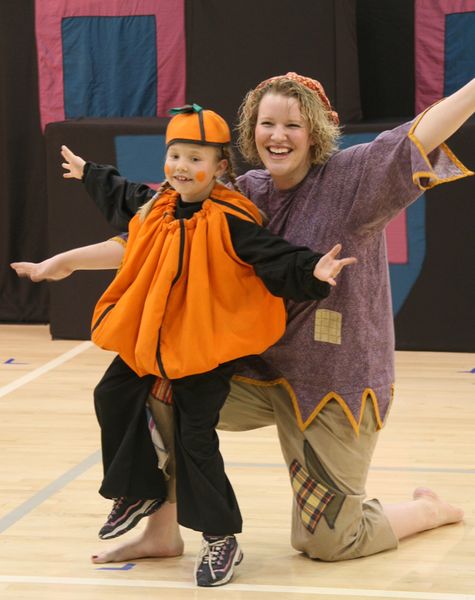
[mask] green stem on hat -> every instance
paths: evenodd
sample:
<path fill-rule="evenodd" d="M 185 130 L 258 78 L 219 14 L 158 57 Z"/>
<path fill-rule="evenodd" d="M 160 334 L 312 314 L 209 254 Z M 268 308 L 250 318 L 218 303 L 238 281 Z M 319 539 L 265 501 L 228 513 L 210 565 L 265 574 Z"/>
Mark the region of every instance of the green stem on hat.
<path fill-rule="evenodd" d="M 188 104 L 181 107 L 171 108 L 168 112 L 172 115 L 183 114 L 198 113 L 202 111 L 203 109 L 199 104 L 193 103 L 192 105 Z"/>

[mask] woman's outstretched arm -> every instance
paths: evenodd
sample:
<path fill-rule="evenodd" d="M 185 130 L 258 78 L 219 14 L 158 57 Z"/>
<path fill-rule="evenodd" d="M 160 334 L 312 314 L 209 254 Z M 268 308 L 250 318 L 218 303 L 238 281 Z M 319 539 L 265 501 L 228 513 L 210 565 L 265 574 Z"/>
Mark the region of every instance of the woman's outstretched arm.
<path fill-rule="evenodd" d="M 431 107 L 419 122 L 414 130 L 414 134 L 422 145 L 426 153 L 430 153 L 459 129 L 462 124 L 475 112 L 475 79 L 473 79 L 460 89 Z"/>

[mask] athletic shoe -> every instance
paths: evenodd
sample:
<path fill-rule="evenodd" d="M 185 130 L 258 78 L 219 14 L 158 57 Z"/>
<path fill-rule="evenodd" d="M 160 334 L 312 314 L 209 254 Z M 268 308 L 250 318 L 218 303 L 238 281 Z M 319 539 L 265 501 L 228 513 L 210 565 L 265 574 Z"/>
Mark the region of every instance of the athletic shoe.
<path fill-rule="evenodd" d="M 234 535 L 225 536 L 225 537 L 203 535 L 202 547 L 196 561 L 195 568 L 195 580 L 197 585 L 201 587 L 208 587 L 224 585 L 230 581 L 234 572 L 234 566 L 239 564 L 242 560 L 243 554 Z"/>
<path fill-rule="evenodd" d="M 142 500 L 122 497 L 114 500 L 113 507 L 98 535 L 100 539 L 109 539 L 117 537 L 125 533 L 135 527 L 142 518 L 150 515 L 160 508 L 163 503 L 163 500 L 152 499 Z"/>

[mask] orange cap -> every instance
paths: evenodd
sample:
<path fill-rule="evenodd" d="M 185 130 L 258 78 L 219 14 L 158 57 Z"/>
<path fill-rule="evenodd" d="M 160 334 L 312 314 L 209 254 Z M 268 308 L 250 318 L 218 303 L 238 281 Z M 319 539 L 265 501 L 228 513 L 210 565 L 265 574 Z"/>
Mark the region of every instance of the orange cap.
<path fill-rule="evenodd" d="M 230 143 L 231 139 L 230 129 L 225 120 L 219 115 L 213 111 L 209 110 L 205 110 L 197 104 L 193 104 L 178 108 L 171 109 L 169 112 L 175 115 L 169 122 L 166 132 L 166 142 L 167 148 L 171 143 L 184 142 L 221 146 Z"/>

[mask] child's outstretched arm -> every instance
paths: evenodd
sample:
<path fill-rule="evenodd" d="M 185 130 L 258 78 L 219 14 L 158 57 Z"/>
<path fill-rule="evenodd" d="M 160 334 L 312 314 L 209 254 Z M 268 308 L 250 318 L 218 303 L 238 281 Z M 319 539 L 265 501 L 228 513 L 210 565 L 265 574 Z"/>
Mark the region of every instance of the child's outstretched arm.
<path fill-rule="evenodd" d="M 125 247 L 121 242 L 114 239 L 110 239 L 100 243 L 73 249 L 56 255 L 39 263 L 23 262 L 15 262 L 10 265 L 20 277 L 28 277 L 34 282 L 39 282 L 44 280 L 53 281 L 64 279 L 77 270 L 88 270 L 117 269 L 120 265 L 125 251 Z"/>
<path fill-rule="evenodd" d="M 108 165 L 102 165 L 87 161 L 72 152 L 67 146 L 63 145 L 60 150 L 63 159 L 62 166 L 65 170 L 63 178 L 76 179 L 83 181 L 87 192 L 108 221 L 119 231 L 126 231 L 129 222 L 139 208 L 154 196 L 156 192 L 146 184 L 134 183 L 121 176 L 115 167 Z"/>
<path fill-rule="evenodd" d="M 345 266 L 356 263 L 357 259 L 354 257 L 349 257 L 341 259 L 336 259 L 342 248 L 341 244 L 336 244 L 333 248 L 318 261 L 313 272 L 315 278 L 328 283 L 333 286 L 335 286 L 336 282 L 335 278 Z"/>

